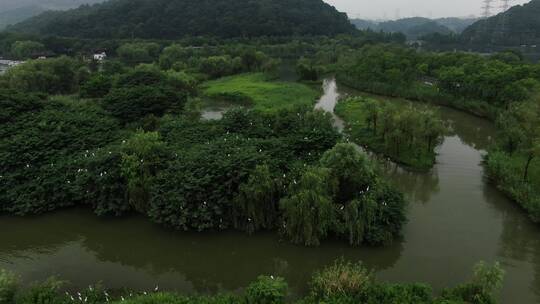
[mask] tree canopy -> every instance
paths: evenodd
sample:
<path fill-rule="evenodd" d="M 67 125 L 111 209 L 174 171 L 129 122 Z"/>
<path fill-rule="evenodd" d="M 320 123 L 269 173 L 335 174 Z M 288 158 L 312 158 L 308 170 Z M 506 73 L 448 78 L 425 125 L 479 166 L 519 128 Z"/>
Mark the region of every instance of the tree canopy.
<path fill-rule="evenodd" d="M 331 35 L 354 32 L 354 28 L 349 22 L 346 15 L 320 0 L 207 0 L 203 1 L 177 0 L 111 0 L 102 4 L 87 6 L 65 12 L 47 12 L 11 27 L 10 30 L 42 34 L 84 38 L 132 38 L 173 39 L 188 36 L 247 37 L 260 36 L 321 35 Z"/>

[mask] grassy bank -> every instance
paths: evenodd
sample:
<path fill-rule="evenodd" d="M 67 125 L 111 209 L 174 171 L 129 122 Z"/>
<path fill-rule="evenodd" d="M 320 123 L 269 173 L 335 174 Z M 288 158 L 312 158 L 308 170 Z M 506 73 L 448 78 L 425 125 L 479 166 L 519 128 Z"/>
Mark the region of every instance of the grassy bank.
<path fill-rule="evenodd" d="M 226 77 L 216 80 L 204 83 L 202 87 L 204 95 L 217 102 L 227 102 L 240 105 L 252 106 L 256 109 L 266 111 L 276 111 L 285 108 L 289 108 L 293 106 L 302 105 L 310 106 L 314 104 L 320 93 L 304 84 L 284 82 L 269 81 L 265 74 L 259 73 L 250 73 Z"/>
<path fill-rule="evenodd" d="M 291 297 L 287 283 L 283 278 L 271 276 L 260 276 L 240 292 L 232 293 L 224 293 L 208 296 L 195 295 L 191 296 L 168 292 L 161 292 L 157 286 L 149 292 L 141 292 L 125 289 L 109 291 L 99 285 L 75 292 L 62 292 L 65 288 L 65 283 L 52 278 L 44 282 L 35 284 L 28 288 L 21 288 L 17 277 L 10 273 L 0 270 L 0 300 L 2 304 L 60 304 L 75 303 L 98 304 L 110 303 L 135 304 L 281 304 L 289 303 L 304 304 L 312 303 L 359 304 L 450 304 L 467 303 L 474 304 L 497 303 L 493 295 L 501 285 L 504 273 L 498 264 L 491 266 L 480 263 L 475 267 L 473 277 L 469 282 L 444 290 L 441 295 L 435 296 L 430 285 L 417 283 L 405 284 L 391 284 L 377 281 L 371 272 L 359 264 L 347 263 L 339 259 L 332 265 L 314 274 L 310 282 L 310 292 L 303 298 Z"/>
<path fill-rule="evenodd" d="M 398 98 L 403 98 L 411 101 L 415 101 L 450 107 L 476 116 L 489 119 L 493 121 L 500 111 L 486 102 L 477 100 L 466 100 L 443 92 L 435 85 L 429 85 L 419 82 L 415 82 L 412 86 L 402 87 L 389 84 L 377 82 L 364 82 L 356 81 L 352 78 L 342 74 L 337 74 L 336 78 L 339 83 L 354 89 L 373 94 Z"/>
<path fill-rule="evenodd" d="M 412 169 L 423 171 L 428 170 L 434 165 L 436 154 L 434 149 L 440 141 L 445 130 L 441 121 L 436 114 L 426 109 L 418 110 L 407 104 L 396 104 L 386 100 L 376 100 L 372 98 L 359 97 L 342 100 L 338 103 L 335 110 L 337 115 L 345 121 L 346 125 L 345 132 L 350 136 L 351 140 L 377 153 L 385 156 Z"/>
<path fill-rule="evenodd" d="M 527 157 L 518 153 L 511 154 L 501 151 L 491 151 L 485 161 L 487 173 L 490 178 L 502 192 L 515 201 L 528 213 L 530 218 L 536 223 L 540 223 L 540 159 L 534 159 L 530 164 L 528 171 L 528 176 L 526 180 L 524 177 L 524 166 L 527 162 Z"/>

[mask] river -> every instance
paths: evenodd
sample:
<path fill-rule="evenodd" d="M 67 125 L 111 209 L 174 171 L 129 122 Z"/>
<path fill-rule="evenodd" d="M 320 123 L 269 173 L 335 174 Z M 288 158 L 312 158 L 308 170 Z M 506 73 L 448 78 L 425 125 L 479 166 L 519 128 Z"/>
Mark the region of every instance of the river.
<path fill-rule="evenodd" d="M 459 111 L 440 107 L 441 115 L 454 129 L 438 149 L 437 163 L 430 173 L 410 173 L 391 163 L 383 163 L 384 173 L 409 197 L 408 221 L 403 238 L 384 248 L 352 248 L 340 241 L 328 240 L 318 248 L 306 248 L 282 242 L 275 233 L 263 233 L 250 236 L 235 232 L 197 234 L 173 232 L 162 228 L 139 216 L 116 219 L 97 218 L 87 209 L 69 209 L 37 217 L 17 217 L 5 216 L 0 218 L 0 267 L 17 272 L 25 283 L 56 275 L 79 288 L 100 281 L 110 288 L 130 287 L 141 290 L 151 290 L 157 285 L 162 289 L 190 292 L 234 291 L 246 285 L 260 274 L 284 275 L 295 295 L 306 292 L 306 283 L 312 273 L 342 256 L 351 261 L 360 261 L 374 270 L 379 279 L 394 282 L 424 282 L 432 284 L 437 290 L 463 282 L 469 278 L 473 265 L 479 261 L 500 261 L 507 273 L 500 297 L 503 303 L 540 304 L 540 228 L 530 222 L 524 213 L 486 181 L 481 163 L 483 153 L 494 133 L 493 124 Z M 356 94 L 356 92 L 339 88 L 331 78 L 324 81 L 324 93 L 317 107 L 332 111 L 339 94 Z"/>

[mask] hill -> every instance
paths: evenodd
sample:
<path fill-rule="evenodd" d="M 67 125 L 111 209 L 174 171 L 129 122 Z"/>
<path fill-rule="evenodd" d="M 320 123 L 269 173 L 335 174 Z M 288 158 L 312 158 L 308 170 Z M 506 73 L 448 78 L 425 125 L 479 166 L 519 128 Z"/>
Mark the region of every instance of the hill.
<path fill-rule="evenodd" d="M 476 19 L 468 18 L 448 18 L 432 19 L 420 17 L 414 17 L 410 18 L 405 18 L 392 21 L 377 22 L 375 21 L 359 19 L 354 19 L 350 22 L 359 29 L 370 29 L 375 31 L 392 32 L 400 32 L 405 34 L 409 40 L 413 40 L 425 35 L 436 33 L 445 35 L 453 33 L 459 33 L 468 26 L 473 23 Z"/>
<path fill-rule="evenodd" d="M 335 8 L 320 0 L 202 0 L 198 1 L 186 0 L 111 0 L 101 4 L 85 5 L 75 9 L 63 12 L 47 12 L 11 27 L 10 30 L 36 34 L 57 35 L 67 37 L 92 38 L 139 38 L 172 39 L 188 36 L 199 36 L 203 35 L 223 37 L 278 36 L 297 35 L 331 35 L 354 32 L 354 28 L 347 19 L 346 14 L 338 12 Z"/>
<path fill-rule="evenodd" d="M 476 22 L 465 30 L 461 37 L 462 41 L 474 44 L 502 45 L 505 46 L 532 45 L 540 44 L 540 7 L 540 0 L 534 0 L 526 4 L 515 6 L 505 12 L 489 18 Z"/>
<path fill-rule="evenodd" d="M 29 6 L 17 8 L 0 12 L 0 30 L 3 29 L 9 25 L 18 23 L 24 20 L 37 15 L 46 11 L 42 7 L 33 5 Z"/>
<path fill-rule="evenodd" d="M 450 17 L 446 18 L 442 18 L 434 19 L 434 21 L 441 25 L 445 26 L 454 32 L 458 34 L 461 33 L 468 27 L 474 23 L 479 20 L 479 18 L 473 17 L 461 18 L 453 17 Z"/>
<path fill-rule="evenodd" d="M 101 2 L 104 0 L 2 0 L 0 3 L 0 30 L 4 29 L 6 26 L 18 23 L 22 21 L 40 14 L 49 10 L 64 10 L 76 8 L 83 4 L 91 4 Z"/>

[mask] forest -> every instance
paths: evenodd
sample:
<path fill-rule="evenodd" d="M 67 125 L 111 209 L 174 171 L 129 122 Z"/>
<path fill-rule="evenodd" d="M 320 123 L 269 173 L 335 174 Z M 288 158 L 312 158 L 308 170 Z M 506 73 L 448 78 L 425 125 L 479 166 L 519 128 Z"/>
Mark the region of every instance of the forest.
<path fill-rule="evenodd" d="M 196 2 L 185 0 L 112 0 L 102 4 L 86 5 L 73 10 L 46 12 L 8 28 L 7 30 L 45 35 L 85 38 L 108 38 L 178 39 L 187 36 L 213 36 L 225 38 L 234 37 L 285 36 L 300 35 L 331 35 L 352 33 L 355 29 L 349 22 L 345 14 L 339 12 L 321 0 L 281 0 L 277 1 L 215 0 Z"/>

